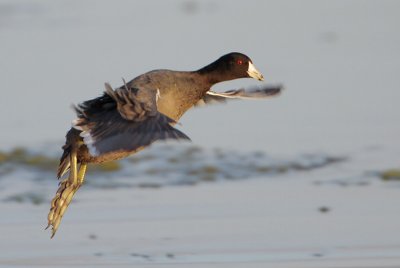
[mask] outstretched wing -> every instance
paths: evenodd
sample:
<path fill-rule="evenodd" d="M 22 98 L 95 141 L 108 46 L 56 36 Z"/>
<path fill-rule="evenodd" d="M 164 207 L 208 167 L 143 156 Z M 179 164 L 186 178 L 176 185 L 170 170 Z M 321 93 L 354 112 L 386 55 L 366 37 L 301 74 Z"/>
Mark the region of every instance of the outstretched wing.
<path fill-rule="evenodd" d="M 235 90 L 231 90 L 224 92 L 207 91 L 206 95 L 195 105 L 200 106 L 207 104 L 217 103 L 221 103 L 226 102 L 227 99 L 261 99 L 275 96 L 280 94 L 283 88 L 281 85 L 268 85 L 260 87 L 254 87 L 247 89 L 242 88 Z"/>
<path fill-rule="evenodd" d="M 81 131 L 80 135 L 89 149 L 91 155 L 96 156 L 107 153 L 118 151 L 134 151 L 157 140 L 174 139 L 183 139 L 190 140 L 186 135 L 172 126 L 176 122 L 172 119 L 161 113 L 157 109 L 157 98 L 158 90 L 154 89 L 145 89 L 129 88 L 126 86 L 113 90 L 107 82 L 105 85 L 106 90 L 103 97 L 109 100 L 96 107 L 99 103 L 85 102 L 77 107 L 78 119 L 74 121 L 73 127 Z"/>

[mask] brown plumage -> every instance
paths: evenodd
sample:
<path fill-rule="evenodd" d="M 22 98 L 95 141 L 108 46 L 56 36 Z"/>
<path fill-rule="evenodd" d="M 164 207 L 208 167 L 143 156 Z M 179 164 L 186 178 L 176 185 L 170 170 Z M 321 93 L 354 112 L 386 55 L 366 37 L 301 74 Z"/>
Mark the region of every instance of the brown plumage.
<path fill-rule="evenodd" d="M 139 151 L 157 140 L 176 139 L 190 140 L 186 135 L 174 127 L 178 120 L 187 110 L 196 105 L 209 103 L 214 101 L 219 102 L 232 98 L 262 98 L 276 95 L 280 92 L 281 86 L 266 86 L 250 91 L 242 89 L 228 91 L 224 93 L 217 93 L 210 90 L 213 85 L 220 82 L 240 78 L 250 77 L 263 81 L 263 76 L 255 68 L 250 59 L 246 55 L 239 53 L 229 53 L 216 61 L 196 71 L 188 72 L 165 70 L 155 70 L 141 75 L 118 88 L 114 90 L 109 84 L 105 84 L 106 90 L 102 96 L 79 104 L 76 108 L 77 118 L 73 123 L 73 127 L 68 131 L 57 175 L 58 179 L 68 172 L 68 177 L 61 182 L 56 194 L 52 201 L 48 219 L 48 227 L 52 226 L 52 238 L 56 232 L 66 209 L 77 191 L 83 183 L 87 164 L 114 160 L 122 158 Z"/>

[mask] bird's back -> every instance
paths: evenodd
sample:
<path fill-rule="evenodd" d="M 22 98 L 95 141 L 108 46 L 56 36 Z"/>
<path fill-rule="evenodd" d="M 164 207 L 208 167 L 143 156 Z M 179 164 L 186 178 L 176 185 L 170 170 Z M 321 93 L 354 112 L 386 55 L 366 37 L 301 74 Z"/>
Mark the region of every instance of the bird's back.
<path fill-rule="evenodd" d="M 128 87 L 133 88 L 137 88 L 145 90 L 148 89 L 159 89 L 160 95 L 157 101 L 158 111 L 177 121 L 182 115 L 203 97 L 206 92 L 210 89 L 210 85 L 206 81 L 201 75 L 195 72 L 174 71 L 161 69 L 159 70 L 154 70 L 139 76 L 129 82 Z"/>

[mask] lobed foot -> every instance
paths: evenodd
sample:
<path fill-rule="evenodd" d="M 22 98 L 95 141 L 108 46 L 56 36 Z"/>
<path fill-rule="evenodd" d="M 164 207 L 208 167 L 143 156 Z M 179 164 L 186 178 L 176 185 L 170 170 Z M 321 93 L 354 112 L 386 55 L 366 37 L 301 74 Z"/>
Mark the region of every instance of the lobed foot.
<path fill-rule="evenodd" d="M 62 218 L 74 195 L 80 187 L 80 184 L 76 183 L 70 183 L 69 177 L 61 182 L 59 187 L 53 200 L 52 198 L 50 211 L 48 215 L 48 224 L 46 228 L 52 227 L 52 233 L 51 238 L 53 238 L 58 228 Z"/>
<path fill-rule="evenodd" d="M 79 172 L 77 172 L 77 165 L 76 150 L 72 150 L 70 157 L 70 166 L 69 177 L 61 182 L 54 198 L 52 199 L 50 211 L 48 215 L 48 224 L 46 228 L 47 230 L 51 225 L 52 229 L 52 233 L 51 238 L 53 238 L 60 224 L 62 218 L 67 208 L 71 202 L 74 195 L 83 183 L 87 165 L 84 163 L 80 164 Z"/>

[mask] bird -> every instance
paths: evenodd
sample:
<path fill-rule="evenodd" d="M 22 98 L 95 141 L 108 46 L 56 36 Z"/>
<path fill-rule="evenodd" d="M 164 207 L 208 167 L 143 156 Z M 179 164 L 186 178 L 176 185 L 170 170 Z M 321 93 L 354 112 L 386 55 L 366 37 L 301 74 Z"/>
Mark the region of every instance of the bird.
<path fill-rule="evenodd" d="M 232 52 L 222 56 L 215 61 L 195 71 L 176 71 L 164 69 L 157 69 L 140 75 L 128 82 L 123 79 L 123 84 L 118 88 L 113 89 L 109 83 L 105 83 L 105 90 L 101 96 L 81 103 L 74 107 L 77 117 L 72 123 L 72 127 L 67 133 L 65 142 L 57 173 L 59 181 L 68 173 L 59 184 L 58 190 L 51 202 L 50 210 L 47 217 L 48 223 L 46 229 L 51 227 L 51 239 L 56 234 L 62 218 L 77 191 L 83 183 L 88 163 L 98 163 L 117 160 L 138 152 L 158 140 L 190 140 L 188 136 L 175 127 L 182 115 L 190 108 L 215 102 L 224 102 L 229 99 L 257 99 L 275 96 L 281 92 L 283 85 L 265 85 L 252 88 L 248 90 L 243 88 L 220 92 L 212 91 L 211 86 L 224 81 L 242 78 L 251 78 L 261 81 L 265 80 L 263 75 L 258 71 L 250 58 L 244 54 L 237 52 Z"/>

